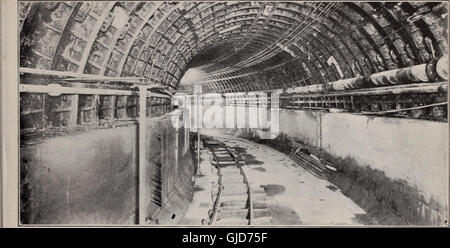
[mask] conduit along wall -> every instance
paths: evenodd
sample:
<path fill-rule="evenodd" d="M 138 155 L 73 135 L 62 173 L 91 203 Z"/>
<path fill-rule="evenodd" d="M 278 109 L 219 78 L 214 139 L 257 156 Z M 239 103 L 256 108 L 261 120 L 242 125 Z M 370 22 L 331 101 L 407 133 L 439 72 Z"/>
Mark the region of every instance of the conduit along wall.
<path fill-rule="evenodd" d="M 180 115 L 180 111 L 171 111 L 171 96 L 160 85 L 150 84 L 144 78 L 116 78 L 29 69 L 21 69 L 20 95 L 21 135 L 20 160 L 20 219 L 22 224 L 160 224 L 177 222 L 187 207 L 192 186 L 191 179 L 194 169 L 188 147 L 189 129 L 172 127 L 171 117 Z"/>
<path fill-rule="evenodd" d="M 448 57 L 442 57 L 427 63 L 398 69 L 390 70 L 369 75 L 346 79 L 314 85 L 290 88 L 282 92 L 281 97 L 281 106 L 287 108 L 318 109 L 339 109 L 348 112 L 355 112 L 367 114 L 382 114 L 395 113 L 399 116 L 403 109 L 418 110 L 409 112 L 409 114 L 404 117 L 429 119 L 443 121 L 447 120 L 448 63 Z M 427 105 L 435 105 L 431 112 L 425 110 Z"/>

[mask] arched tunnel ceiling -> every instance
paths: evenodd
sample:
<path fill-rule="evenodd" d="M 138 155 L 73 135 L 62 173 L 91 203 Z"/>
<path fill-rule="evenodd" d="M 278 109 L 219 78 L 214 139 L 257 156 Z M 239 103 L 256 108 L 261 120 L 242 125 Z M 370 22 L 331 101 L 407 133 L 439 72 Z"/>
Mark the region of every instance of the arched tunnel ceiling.
<path fill-rule="evenodd" d="M 136 76 L 149 78 L 151 82 L 167 85 L 174 91 L 178 88 L 181 79 L 188 68 L 194 68 L 199 72 L 194 81 L 203 84 L 208 92 L 222 92 L 263 90 L 315 84 L 424 63 L 448 53 L 447 30 L 447 2 L 343 2 L 139 2 L 20 2 L 20 26 L 21 56 L 20 63 L 22 67 L 112 76 Z"/>

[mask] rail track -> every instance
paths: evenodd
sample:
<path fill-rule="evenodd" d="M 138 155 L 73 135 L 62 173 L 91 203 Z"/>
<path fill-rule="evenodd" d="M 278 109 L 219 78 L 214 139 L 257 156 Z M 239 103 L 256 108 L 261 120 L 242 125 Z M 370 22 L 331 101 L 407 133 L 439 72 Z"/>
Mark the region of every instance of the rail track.
<path fill-rule="evenodd" d="M 243 225 L 270 224 L 271 218 L 270 214 L 265 203 L 265 192 L 252 189 L 244 171 L 240 165 L 246 164 L 237 153 L 233 153 L 232 149 L 228 147 L 223 143 L 211 137 L 205 136 L 202 138 L 204 146 L 210 150 L 212 155 L 211 164 L 217 169 L 218 179 L 217 187 L 214 188 L 212 193 L 213 197 L 213 209 L 210 210 L 209 225 Z M 257 208 L 255 211 L 255 203 Z"/>

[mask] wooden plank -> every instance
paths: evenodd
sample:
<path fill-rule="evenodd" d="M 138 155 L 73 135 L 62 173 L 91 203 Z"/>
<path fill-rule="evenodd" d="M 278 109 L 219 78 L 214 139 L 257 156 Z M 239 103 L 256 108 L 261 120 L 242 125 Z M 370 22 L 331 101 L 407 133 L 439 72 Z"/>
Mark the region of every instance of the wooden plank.
<path fill-rule="evenodd" d="M 135 84 L 142 84 L 143 81 L 146 81 L 146 78 L 142 77 L 113 77 L 96 75 L 75 73 L 73 72 L 60 71 L 44 70 L 31 68 L 27 68 L 21 67 L 19 71 L 21 75 L 26 74 L 33 74 L 41 76 L 47 76 L 57 78 L 64 78 L 65 80 L 82 81 L 98 81 L 119 82 L 123 82 Z"/>

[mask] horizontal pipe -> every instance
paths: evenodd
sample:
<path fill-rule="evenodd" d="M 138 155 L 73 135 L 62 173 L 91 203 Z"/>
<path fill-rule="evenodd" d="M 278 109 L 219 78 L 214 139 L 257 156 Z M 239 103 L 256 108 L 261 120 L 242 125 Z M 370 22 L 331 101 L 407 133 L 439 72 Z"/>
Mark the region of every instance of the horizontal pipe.
<path fill-rule="evenodd" d="M 19 84 L 19 92 L 36 93 L 45 93 L 51 96 L 58 96 L 62 94 L 85 95 L 119 95 L 123 96 L 138 95 L 138 91 L 123 90 L 109 89 L 81 88 L 69 87 L 64 87 L 57 84 L 41 85 Z M 153 93 L 150 92 L 146 94 L 149 97 L 155 97 L 166 98 L 171 99 L 171 97 L 163 94 Z"/>
<path fill-rule="evenodd" d="M 427 64 L 421 64 L 415 66 L 404 68 L 391 70 L 383 72 L 376 73 L 369 76 L 369 81 L 375 86 L 380 86 L 393 85 L 402 84 L 402 82 L 430 82 L 429 78 L 427 75 L 426 68 Z"/>
<path fill-rule="evenodd" d="M 415 83 L 427 83 L 434 82 L 440 79 L 443 80 L 448 80 L 448 57 L 442 57 L 437 61 L 432 61 L 427 64 L 422 64 L 409 67 L 380 72 L 365 77 L 361 76 L 353 78 L 340 80 L 323 84 L 318 84 L 287 89 L 286 94 L 301 94 L 324 93 L 328 92 L 367 88 Z"/>
<path fill-rule="evenodd" d="M 354 89 L 362 88 L 366 85 L 365 78 L 361 76 L 359 77 L 348 79 L 344 79 L 333 82 L 326 85 L 328 91 L 338 91 Z"/>
<path fill-rule="evenodd" d="M 322 84 L 314 84 L 316 85 L 311 85 L 299 87 L 294 88 L 285 90 L 287 91 L 285 92 L 289 94 L 296 93 L 305 94 L 312 93 L 321 92 L 324 90 Z"/>
<path fill-rule="evenodd" d="M 146 84 L 144 82 L 148 80 L 148 79 L 141 77 L 113 77 L 96 75 L 86 74 L 75 73 L 71 72 L 59 71 L 45 70 L 30 68 L 20 67 L 19 71 L 21 75 L 27 74 L 31 74 L 41 76 L 46 76 L 65 79 L 65 80 L 84 81 L 99 81 L 120 82 L 136 84 Z"/>
<path fill-rule="evenodd" d="M 331 92 L 323 94 L 318 94 L 308 95 L 308 97 L 323 97 L 346 96 L 352 96 L 375 95 L 395 94 L 412 93 L 432 93 L 442 91 L 448 91 L 448 82 L 440 82 L 438 83 L 421 84 L 421 83 L 405 85 L 400 85 L 384 87 L 376 88 L 363 89 L 350 91 L 340 92 Z M 297 96 L 295 94 L 290 96 L 283 96 L 280 98 L 289 98 Z M 302 97 L 302 94 L 298 94 L 299 97 Z"/>
<path fill-rule="evenodd" d="M 322 93 L 318 93 L 305 95 L 300 93 L 288 95 L 279 95 L 280 99 L 283 99 L 295 97 L 306 97 L 311 98 L 328 97 L 351 96 L 358 96 L 381 95 L 392 94 L 419 93 L 429 93 L 444 92 L 448 91 L 448 82 L 438 82 L 436 83 L 429 83 L 425 84 L 421 83 L 402 85 L 386 86 L 385 87 L 371 88 L 332 92 Z M 254 96 L 249 97 L 245 95 L 239 94 L 236 96 L 230 95 L 232 94 L 227 94 L 227 99 L 230 100 L 238 102 L 245 101 L 259 100 Z M 204 99 L 213 100 L 214 98 L 203 97 Z M 267 102 L 271 101 L 271 97 L 267 97 Z M 187 95 L 186 97 L 192 97 Z"/>

